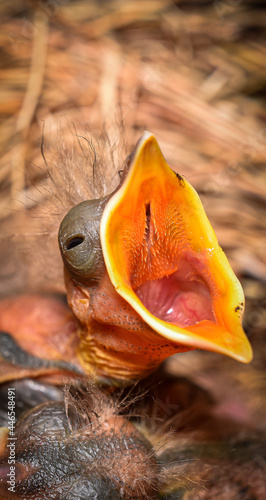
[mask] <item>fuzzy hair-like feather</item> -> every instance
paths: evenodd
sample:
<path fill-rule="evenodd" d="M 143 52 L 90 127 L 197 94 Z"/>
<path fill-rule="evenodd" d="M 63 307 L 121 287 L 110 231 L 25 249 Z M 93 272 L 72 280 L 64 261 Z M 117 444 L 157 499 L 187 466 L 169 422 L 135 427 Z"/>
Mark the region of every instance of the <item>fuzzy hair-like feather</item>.
<path fill-rule="evenodd" d="M 57 236 L 60 223 L 66 213 L 75 205 L 85 200 L 99 198 L 113 191 L 119 183 L 119 173 L 123 168 L 123 164 L 127 156 L 124 140 L 118 140 L 112 144 L 106 132 L 93 137 L 87 132 L 80 136 L 76 131 L 71 140 L 65 143 L 59 129 L 57 139 L 46 149 L 44 136 L 42 144 L 43 166 L 32 166 L 38 175 L 38 180 L 18 195 L 18 199 L 15 208 L 5 212 L 7 216 L 0 221 L 0 258 L 1 262 L 0 291 L 0 296 L 7 296 L 16 293 L 35 292 L 64 293 L 63 272 L 63 267 L 57 241 Z"/>

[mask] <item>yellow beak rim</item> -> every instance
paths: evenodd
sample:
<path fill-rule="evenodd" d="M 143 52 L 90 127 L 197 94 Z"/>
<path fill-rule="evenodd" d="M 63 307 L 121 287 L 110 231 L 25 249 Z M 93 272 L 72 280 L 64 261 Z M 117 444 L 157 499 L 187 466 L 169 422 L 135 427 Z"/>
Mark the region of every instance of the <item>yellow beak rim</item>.
<path fill-rule="evenodd" d="M 117 293 L 122 296 L 151 328 L 156 336 L 159 336 L 175 344 L 179 344 L 193 348 L 199 348 L 225 354 L 246 364 L 252 360 L 252 349 L 242 327 L 242 317 L 244 309 L 244 296 L 242 288 L 218 242 L 198 195 L 194 189 L 184 178 L 173 172 L 164 159 L 158 143 L 153 134 L 145 132 L 139 141 L 133 154 L 127 175 L 122 185 L 109 200 L 103 213 L 100 230 L 102 250 L 109 277 Z M 165 234 L 165 227 L 171 236 L 168 251 L 169 255 L 176 254 L 188 255 L 189 261 L 199 269 L 210 289 L 214 321 L 203 319 L 187 326 L 169 323 L 157 317 L 148 310 L 135 292 L 139 280 L 143 282 L 144 271 L 140 271 L 141 276 L 137 276 L 138 263 L 132 264 L 135 254 L 144 254 L 144 260 L 150 259 L 145 252 L 143 240 L 146 229 L 145 211 L 151 205 L 151 217 L 156 212 L 163 221 L 162 230 L 154 219 L 153 224 L 155 234 Z M 160 263 L 149 276 L 151 280 L 160 278 L 159 273 Z M 168 227 L 166 223 L 170 206 L 173 214 L 178 212 L 179 218 L 172 217 Z M 174 234 L 179 234 L 180 251 L 174 239 Z M 172 273 L 171 264 L 166 272 L 167 276 Z M 182 231 L 187 233 L 185 237 L 180 237 Z M 154 262 L 156 257 L 154 251 L 152 258 Z M 180 227 L 180 219 L 184 225 Z M 161 242 L 164 236 L 159 237 Z"/>

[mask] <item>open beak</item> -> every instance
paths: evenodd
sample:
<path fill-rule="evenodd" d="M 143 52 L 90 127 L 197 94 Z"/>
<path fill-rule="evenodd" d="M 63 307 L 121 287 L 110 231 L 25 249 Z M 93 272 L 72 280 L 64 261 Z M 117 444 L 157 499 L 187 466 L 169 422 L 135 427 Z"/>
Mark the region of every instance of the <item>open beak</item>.
<path fill-rule="evenodd" d="M 166 162 L 155 138 L 151 133 L 145 132 L 137 145 L 130 164 L 128 174 L 120 187 L 107 203 L 102 216 L 100 231 L 102 249 L 107 270 L 111 281 L 116 290 L 153 330 L 155 337 L 174 345 L 180 345 L 180 350 L 199 348 L 225 354 L 245 363 L 252 360 L 252 349 L 241 325 L 241 321 L 244 309 L 244 297 L 242 287 L 233 272 L 223 251 L 219 246 L 217 239 L 196 192 L 184 178 L 172 171 Z"/>

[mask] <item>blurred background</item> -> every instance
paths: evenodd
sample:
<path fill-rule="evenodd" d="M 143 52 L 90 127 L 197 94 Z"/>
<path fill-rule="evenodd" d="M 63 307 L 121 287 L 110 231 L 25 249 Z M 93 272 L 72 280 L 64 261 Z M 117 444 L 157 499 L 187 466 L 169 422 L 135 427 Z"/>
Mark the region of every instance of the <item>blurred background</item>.
<path fill-rule="evenodd" d="M 2 25 L 0 37 L 1 65 L 1 124 L 0 141 L 1 153 L 0 176 L 1 187 L 0 210 L 0 292 L 2 296 L 28 290 L 63 291 L 62 270 L 57 248 L 57 228 L 68 202 L 63 203 L 63 191 L 72 190 L 72 182 L 76 183 L 77 201 L 85 196 L 82 184 L 83 175 L 78 167 L 76 177 L 56 191 L 46 188 L 47 164 L 55 166 L 63 159 L 62 150 L 73 151 L 75 140 L 83 156 L 89 180 L 93 161 L 83 152 L 88 150 L 101 167 L 101 175 L 107 180 L 103 190 L 108 191 L 118 183 L 117 173 L 145 129 L 154 133 L 169 164 L 192 184 L 200 195 L 209 218 L 235 272 L 243 284 L 247 301 L 244 325 L 255 351 L 255 361 L 247 367 L 217 355 L 205 353 L 189 353 L 174 371 L 190 375 L 192 363 L 196 378 L 203 372 L 201 384 L 219 386 L 223 398 L 228 383 L 229 400 L 235 400 L 236 407 L 223 404 L 223 411 L 241 413 L 244 419 L 253 419 L 254 425 L 264 429 L 263 395 L 265 391 L 266 253 L 266 219 L 265 215 L 266 175 L 266 113 L 265 109 L 266 57 L 266 15 L 263 1 L 227 0 L 188 0 L 184 1 L 160 0 L 123 1 L 18 0 L 0 2 Z M 58 198 L 59 204 L 56 209 L 46 204 L 47 195 Z M 215 380 L 212 373 L 220 367 L 220 373 Z M 40 215 L 40 205 L 45 207 Z"/>

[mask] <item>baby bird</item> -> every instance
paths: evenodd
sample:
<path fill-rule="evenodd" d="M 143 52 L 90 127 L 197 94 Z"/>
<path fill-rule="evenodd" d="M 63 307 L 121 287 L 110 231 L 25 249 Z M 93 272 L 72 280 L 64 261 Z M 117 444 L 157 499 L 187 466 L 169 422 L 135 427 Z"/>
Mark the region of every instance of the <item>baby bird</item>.
<path fill-rule="evenodd" d="M 215 413 L 216 402 L 211 391 L 186 378 L 170 373 L 168 360 L 160 369 L 161 363 L 174 354 L 199 348 L 227 355 L 246 364 L 252 359 L 252 349 L 241 325 L 244 306 L 243 291 L 218 243 L 197 194 L 187 181 L 168 166 L 153 135 L 145 132 L 127 161 L 119 184 L 112 194 L 79 203 L 66 214 L 59 228 L 59 245 L 64 265 L 68 306 L 61 298 L 33 295 L 6 298 L 0 304 L 0 342 L 2 395 L 10 383 L 14 384 L 21 409 L 16 427 L 16 487 L 14 493 L 8 479 L 9 461 L 8 434 L 4 426 L 1 433 L 0 495 L 4 498 L 55 499 L 109 498 L 134 499 L 204 499 L 212 498 L 243 499 L 260 498 L 265 485 L 264 433 L 249 432 L 245 423 L 233 422 L 228 432 L 222 430 L 226 420 Z M 69 388 L 63 394 L 61 387 L 67 384 Z M 2 412 L 2 425 L 8 425 Z M 252 462 L 253 456 L 257 457 L 256 468 Z"/>
<path fill-rule="evenodd" d="M 244 297 L 242 289 L 219 245 L 196 192 L 184 178 L 172 171 L 165 161 L 155 137 L 147 131 L 139 141 L 124 170 L 120 184 L 113 193 L 98 199 L 84 201 L 72 208 L 64 218 L 59 229 L 59 244 L 64 264 L 68 303 L 75 316 L 61 306 L 47 301 L 38 307 L 36 298 L 7 299 L 0 304 L 0 329 L 13 335 L 14 340 L 25 350 L 46 360 L 43 366 L 46 370 L 50 360 L 62 359 L 74 363 L 85 373 L 94 373 L 101 382 L 121 384 L 133 382 L 145 377 L 157 369 L 163 360 L 175 353 L 201 348 L 225 354 L 246 363 L 252 359 L 252 350 L 241 325 L 244 306 Z M 2 334 L 2 357 L 9 362 L 8 340 Z"/>

